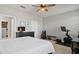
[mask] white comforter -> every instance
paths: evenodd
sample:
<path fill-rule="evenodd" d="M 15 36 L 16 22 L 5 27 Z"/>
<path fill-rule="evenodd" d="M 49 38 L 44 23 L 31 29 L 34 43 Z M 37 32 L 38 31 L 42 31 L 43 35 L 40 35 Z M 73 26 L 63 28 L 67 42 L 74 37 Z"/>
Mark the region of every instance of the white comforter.
<path fill-rule="evenodd" d="M 23 38 L 10 39 L 4 40 L 0 40 L 0 53 L 7 54 L 43 54 L 52 53 L 50 52 L 54 53 L 55 51 L 53 45 L 51 44 L 52 43 L 46 40 L 39 39 L 30 37 L 21 37 Z"/>

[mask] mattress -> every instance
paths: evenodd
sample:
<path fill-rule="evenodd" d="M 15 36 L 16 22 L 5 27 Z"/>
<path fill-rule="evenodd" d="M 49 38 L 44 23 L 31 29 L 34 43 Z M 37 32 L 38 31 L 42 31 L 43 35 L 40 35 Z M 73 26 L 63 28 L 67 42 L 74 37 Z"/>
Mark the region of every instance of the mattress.
<path fill-rule="evenodd" d="M 50 42 L 46 40 L 39 39 L 30 37 L 24 37 L 20 38 L 22 37 L 14 39 L 9 39 L 5 40 L 7 39 L 1 40 L 0 41 L 0 53 L 3 54 L 42 54 L 55 53 L 55 50 L 51 42 Z"/>

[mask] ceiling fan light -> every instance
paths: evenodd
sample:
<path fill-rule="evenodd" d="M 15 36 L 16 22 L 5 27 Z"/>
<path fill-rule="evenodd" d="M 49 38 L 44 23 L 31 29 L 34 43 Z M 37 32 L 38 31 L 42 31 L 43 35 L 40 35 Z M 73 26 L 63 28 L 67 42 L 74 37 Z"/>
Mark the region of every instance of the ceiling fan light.
<path fill-rule="evenodd" d="M 41 11 L 48 11 L 48 7 L 44 7 L 39 10 Z"/>
<path fill-rule="evenodd" d="M 45 9 L 43 8 L 41 8 L 41 11 L 45 11 Z"/>

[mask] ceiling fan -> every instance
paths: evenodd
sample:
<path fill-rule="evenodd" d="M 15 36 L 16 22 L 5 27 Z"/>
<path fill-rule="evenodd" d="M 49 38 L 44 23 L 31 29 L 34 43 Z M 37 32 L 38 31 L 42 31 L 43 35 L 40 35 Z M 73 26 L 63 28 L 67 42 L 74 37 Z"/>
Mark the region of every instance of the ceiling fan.
<path fill-rule="evenodd" d="M 40 8 L 36 10 L 38 11 L 36 12 L 41 11 L 46 11 L 47 12 L 49 7 L 52 7 L 56 5 L 57 4 L 38 4 L 36 5 L 32 5 L 32 6 Z"/>

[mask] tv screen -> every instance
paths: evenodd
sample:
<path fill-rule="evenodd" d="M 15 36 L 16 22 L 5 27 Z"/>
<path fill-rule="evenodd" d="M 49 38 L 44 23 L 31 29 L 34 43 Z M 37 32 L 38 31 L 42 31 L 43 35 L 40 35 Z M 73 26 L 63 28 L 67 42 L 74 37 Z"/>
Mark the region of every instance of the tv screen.
<path fill-rule="evenodd" d="M 25 31 L 25 27 L 18 27 L 18 31 L 23 30 L 21 31 Z"/>

